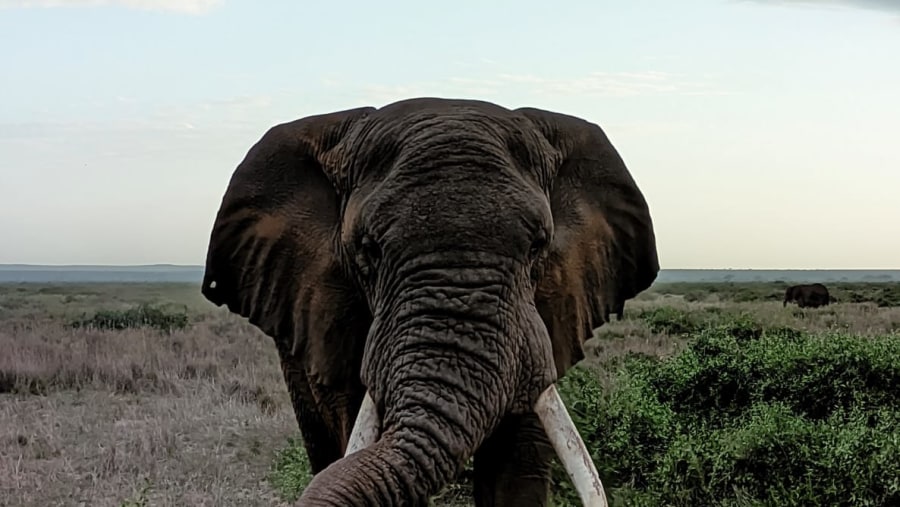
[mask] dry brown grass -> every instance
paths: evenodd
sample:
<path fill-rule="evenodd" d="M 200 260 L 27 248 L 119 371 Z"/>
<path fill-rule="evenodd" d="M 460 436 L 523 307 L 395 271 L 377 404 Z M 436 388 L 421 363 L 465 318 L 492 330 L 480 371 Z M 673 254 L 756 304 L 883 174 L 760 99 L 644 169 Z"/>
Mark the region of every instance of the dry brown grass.
<path fill-rule="evenodd" d="M 627 310 L 631 319 L 641 311 L 666 306 L 692 313 L 700 313 L 713 309 L 734 314 L 745 313 L 766 327 L 782 326 L 813 332 L 834 331 L 838 330 L 858 334 L 882 334 L 900 330 L 900 306 L 888 307 L 878 307 L 874 302 L 850 303 L 839 303 L 814 309 L 801 309 L 794 305 L 783 307 L 781 302 L 772 301 L 754 302 L 735 302 L 716 298 L 715 293 L 702 302 L 686 301 L 683 296 L 653 292 L 647 292 L 645 297 L 629 303 Z M 615 331 L 618 322 L 599 330 L 598 336 Z M 646 332 L 646 328 L 638 323 L 632 333 Z M 624 320 L 625 325 L 634 321 Z"/>
<path fill-rule="evenodd" d="M 141 499 L 151 505 L 274 505 L 279 499 L 266 479 L 276 453 L 298 432 L 271 340 L 245 322 L 201 300 L 196 286 L 158 285 L 0 286 L 0 505 L 137 505 Z M 841 304 L 822 309 L 802 311 L 776 302 L 734 303 L 709 298 L 692 303 L 679 296 L 651 292 L 626 307 L 627 319 L 604 326 L 588 346 L 589 357 L 619 356 L 632 352 L 667 356 L 679 349 L 680 338 L 652 332 L 638 316 L 641 311 L 667 306 L 697 314 L 710 311 L 746 312 L 767 325 L 814 330 L 840 329 L 860 333 L 882 333 L 900 330 L 900 308 L 877 308 L 873 303 Z M 137 329 L 120 331 L 74 330 L 65 326 L 72 318 L 101 308 L 114 309 L 145 302 L 167 302 L 185 305 L 193 319 L 188 329 L 167 334 Z"/>
<path fill-rule="evenodd" d="M 104 302 L 102 295 L 78 307 L 69 288 L 56 299 L 37 291 L 13 291 L 19 312 L 0 321 L 0 447 L 0 505 L 122 505 L 131 500 L 146 500 L 149 505 L 274 505 L 278 499 L 264 480 L 276 452 L 297 429 L 277 362 L 277 355 L 266 337 L 238 318 L 202 305 L 191 328 L 170 334 L 134 329 L 119 331 L 73 330 L 66 327 L 67 319 L 92 306 L 114 309 L 131 303 L 168 298 L 152 285 L 113 290 Z"/>

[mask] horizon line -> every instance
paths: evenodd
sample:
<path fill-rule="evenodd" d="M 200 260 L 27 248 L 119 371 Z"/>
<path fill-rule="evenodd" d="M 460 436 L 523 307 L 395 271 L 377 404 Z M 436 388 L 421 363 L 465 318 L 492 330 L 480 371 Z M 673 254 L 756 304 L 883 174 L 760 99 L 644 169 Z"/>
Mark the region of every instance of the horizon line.
<path fill-rule="evenodd" d="M 900 271 L 900 267 L 857 267 L 853 268 L 839 267 L 781 267 L 775 268 L 767 267 L 661 267 L 659 271 L 701 271 L 705 270 L 726 271 L 730 270 L 743 271 Z M 163 263 L 141 264 L 43 264 L 21 263 L 0 263 L 0 268 L 20 267 L 29 268 L 52 268 L 56 269 L 65 268 L 174 268 L 202 269 L 206 266 L 200 264 L 185 264 Z"/>

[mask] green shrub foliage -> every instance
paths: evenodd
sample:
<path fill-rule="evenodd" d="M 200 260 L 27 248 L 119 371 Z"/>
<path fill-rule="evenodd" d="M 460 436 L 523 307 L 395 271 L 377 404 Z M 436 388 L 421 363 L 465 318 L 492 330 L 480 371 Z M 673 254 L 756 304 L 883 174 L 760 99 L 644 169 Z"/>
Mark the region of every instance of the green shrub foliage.
<path fill-rule="evenodd" d="M 667 359 L 633 356 L 618 364 L 617 378 L 608 392 L 603 391 L 596 372 L 586 365 L 573 369 L 560 382 L 560 391 L 596 463 L 612 505 L 700 505 L 721 506 L 766 505 L 817 505 L 900 506 L 900 335 L 862 337 L 838 333 L 813 335 L 786 328 L 764 329 L 744 316 L 695 330 L 683 352 Z M 566 475 L 557 465 L 554 471 L 556 505 L 580 505 Z M 690 327 L 684 317 L 668 315 L 666 320 Z"/>
<path fill-rule="evenodd" d="M 123 310 L 100 310 L 90 317 L 84 316 L 70 323 L 71 328 L 86 328 L 108 330 L 120 330 L 134 328 L 152 328 L 166 332 L 185 329 L 190 323 L 190 319 L 186 309 L 176 310 L 162 306 L 158 307 L 147 304 L 142 304 Z"/>

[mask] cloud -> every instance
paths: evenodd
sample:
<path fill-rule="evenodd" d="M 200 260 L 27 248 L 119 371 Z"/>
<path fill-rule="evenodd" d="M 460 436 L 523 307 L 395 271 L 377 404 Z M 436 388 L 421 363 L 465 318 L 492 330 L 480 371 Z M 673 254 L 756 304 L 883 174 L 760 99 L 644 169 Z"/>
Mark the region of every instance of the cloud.
<path fill-rule="evenodd" d="M 402 97 L 430 95 L 495 97 L 515 91 L 533 95 L 603 97 L 628 97 L 654 95 L 723 95 L 729 93 L 715 87 L 711 77 L 706 76 L 702 79 L 687 79 L 676 74 L 654 71 L 640 72 L 594 72 L 574 77 L 543 77 L 527 74 L 498 74 L 482 78 L 472 78 L 452 77 L 445 80 L 397 85 L 385 85 L 377 84 L 362 86 L 359 91 L 366 100 L 374 103 L 391 101 Z"/>
<path fill-rule="evenodd" d="M 900 1 L 896 0 L 741 0 L 759 4 L 789 6 L 813 7 L 836 8 L 855 8 L 886 11 L 893 12 L 900 12 Z"/>
<path fill-rule="evenodd" d="M 644 95 L 679 95 L 722 94 L 706 83 L 687 80 L 673 74 L 655 71 L 644 72 L 595 72 L 571 78 L 546 78 L 527 75 L 499 75 L 503 82 L 519 84 L 529 87 L 536 93 L 547 94 L 576 94 L 593 96 L 622 97 Z"/>
<path fill-rule="evenodd" d="M 267 95 L 216 98 L 197 102 L 140 105 L 141 101 L 129 97 L 115 96 L 104 102 L 88 105 L 91 111 L 104 111 L 104 115 L 94 115 L 76 119 L 55 117 L 50 115 L 27 121 L 0 121 L 0 143 L 27 140 L 70 140 L 76 137 L 107 136 L 113 133 L 137 136 L 179 134 L 187 135 L 196 132 L 252 132 L 266 127 L 276 114 L 273 97 Z"/>
<path fill-rule="evenodd" d="M 163 125 L 170 129 L 173 125 L 179 130 L 252 130 L 257 128 L 275 114 L 275 107 L 276 99 L 269 95 L 256 95 L 252 96 L 240 96 L 210 99 L 198 102 L 171 104 L 156 107 L 146 118 L 155 125 Z"/>
<path fill-rule="evenodd" d="M 272 105 L 272 98 L 267 95 L 261 95 L 249 96 L 246 95 L 216 99 L 211 99 L 200 104 L 206 109 L 218 107 L 245 108 L 255 109 L 266 108 Z"/>
<path fill-rule="evenodd" d="M 85 7 L 115 6 L 145 10 L 168 11 L 197 15 L 209 12 L 220 4 L 222 0 L 0 0 L 0 9 L 23 8 Z"/>

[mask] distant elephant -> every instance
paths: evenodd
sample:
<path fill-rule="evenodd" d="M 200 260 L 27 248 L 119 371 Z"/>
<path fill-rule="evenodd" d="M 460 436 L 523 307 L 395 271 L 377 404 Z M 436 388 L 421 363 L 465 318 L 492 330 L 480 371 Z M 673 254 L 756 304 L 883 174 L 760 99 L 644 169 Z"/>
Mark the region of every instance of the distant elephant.
<path fill-rule="evenodd" d="M 511 110 L 483 101 L 422 98 L 397 102 L 379 109 L 367 107 L 308 117 L 271 128 L 250 150 L 234 172 L 212 228 L 202 287 L 204 297 L 246 318 L 274 340 L 314 475 L 299 501 L 300 505 L 422 505 L 457 476 L 472 455 L 475 505 L 547 505 L 550 464 L 558 441 L 547 435 L 577 435 L 563 407 L 556 420 L 535 408 L 541 399 L 561 405 L 552 384 L 584 356 L 583 342 L 629 300 L 650 286 L 659 270 L 654 230 L 646 200 L 602 128 L 583 119 L 532 108 Z"/>
<path fill-rule="evenodd" d="M 788 287 L 785 291 L 783 303 L 783 307 L 790 302 L 796 302 L 800 308 L 826 306 L 830 303 L 836 301 L 829 293 L 828 289 L 822 283 L 814 283 L 812 284 L 796 285 Z"/>

